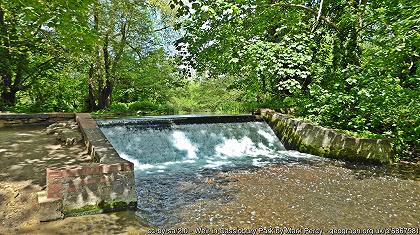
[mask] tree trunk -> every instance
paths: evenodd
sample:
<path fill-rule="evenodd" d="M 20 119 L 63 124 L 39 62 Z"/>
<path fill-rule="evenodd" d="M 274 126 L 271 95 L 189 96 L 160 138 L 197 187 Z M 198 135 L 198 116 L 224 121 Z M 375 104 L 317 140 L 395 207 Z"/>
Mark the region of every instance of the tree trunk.
<path fill-rule="evenodd" d="M 0 5 L 0 51 L 1 55 L 0 60 L 0 79 L 1 98 L 3 102 L 6 106 L 13 105 L 15 102 L 15 93 L 11 92 L 12 84 L 12 80 L 10 68 L 9 64 L 10 62 L 9 44 L 8 33 L 6 25 L 4 19 L 4 11 Z"/>
<path fill-rule="evenodd" d="M 102 49 L 103 53 L 104 71 L 105 81 L 105 85 L 103 86 L 101 77 L 99 80 L 99 88 L 98 107 L 99 109 L 103 109 L 108 107 L 110 103 L 110 96 L 112 92 L 112 82 L 109 80 L 111 79 L 110 72 L 110 62 L 111 64 L 108 46 L 109 42 L 109 37 L 107 33 L 105 36 L 104 44 Z"/>
<path fill-rule="evenodd" d="M 94 67 L 93 63 L 92 63 L 89 70 L 88 85 L 88 107 L 87 107 L 89 112 L 92 112 L 96 110 L 96 105 L 94 93 L 93 77 L 94 75 Z"/>
<path fill-rule="evenodd" d="M 18 39 L 16 35 L 18 35 L 17 28 L 16 24 L 14 23 L 8 25 L 5 20 L 4 10 L 0 7 L 0 76 L 0 86 L 1 98 L 6 106 L 14 106 L 16 103 L 16 94 L 21 88 L 21 84 L 24 79 L 24 74 L 27 68 L 29 62 L 28 57 L 28 52 L 25 50 L 21 50 L 17 53 L 10 49 L 12 48 L 16 48 Z M 16 22 L 16 12 L 12 11 L 12 18 L 14 21 L 11 22 Z"/>
<path fill-rule="evenodd" d="M 94 28 L 97 33 L 100 34 L 103 39 L 102 46 L 97 45 L 96 50 L 96 58 L 95 65 L 90 66 L 94 70 L 93 76 L 92 85 L 89 85 L 89 92 L 91 92 L 90 97 L 96 101 L 95 110 L 105 109 L 112 103 L 112 94 L 115 81 L 114 82 L 116 70 L 118 70 L 119 64 L 127 44 L 127 33 L 129 29 L 129 24 L 123 21 L 119 29 L 115 29 L 115 15 L 109 16 L 109 22 L 105 22 L 102 26 L 100 25 L 102 21 L 98 20 L 100 16 L 99 11 L 100 0 L 95 5 L 93 14 L 94 22 Z M 120 42 L 116 44 L 114 36 L 116 31 L 119 31 L 121 38 Z M 100 29 L 103 29 L 102 33 Z M 95 98 L 93 94 L 96 94 Z"/>
<path fill-rule="evenodd" d="M 13 90 L 7 91 L 7 90 L 2 92 L 1 97 L 6 106 L 14 106 L 16 102 L 16 92 L 18 92 Z"/>
<path fill-rule="evenodd" d="M 104 109 L 108 107 L 110 105 L 111 101 L 111 96 L 113 88 L 112 82 L 108 79 L 107 79 L 105 83 L 105 87 L 102 90 L 101 96 L 99 98 L 99 104 L 98 108 L 100 109 Z"/>

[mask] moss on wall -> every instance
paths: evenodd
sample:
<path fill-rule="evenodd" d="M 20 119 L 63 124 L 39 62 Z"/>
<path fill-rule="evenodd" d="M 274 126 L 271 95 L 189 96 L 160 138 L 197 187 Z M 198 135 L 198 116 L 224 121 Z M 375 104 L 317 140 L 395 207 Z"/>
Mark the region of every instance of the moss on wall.
<path fill-rule="evenodd" d="M 284 144 L 287 149 L 292 149 L 324 157 L 371 162 L 390 163 L 392 154 L 390 140 L 384 139 L 356 138 L 334 131 L 334 130 L 307 123 L 295 118 L 268 110 L 262 110 L 261 115 L 270 125 L 276 134 Z"/>
<path fill-rule="evenodd" d="M 95 205 L 87 205 L 80 208 L 74 209 L 68 209 L 64 208 L 64 213 L 65 217 L 77 216 L 84 215 L 95 214 L 111 212 L 127 210 L 135 210 L 137 207 L 137 202 L 114 201 L 112 201 L 104 202 L 106 201 L 102 201 Z"/>

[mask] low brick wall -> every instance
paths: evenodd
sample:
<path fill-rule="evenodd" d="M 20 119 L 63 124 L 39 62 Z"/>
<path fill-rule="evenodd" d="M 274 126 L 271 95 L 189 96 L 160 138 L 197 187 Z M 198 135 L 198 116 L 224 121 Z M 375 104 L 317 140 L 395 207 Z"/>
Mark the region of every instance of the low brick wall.
<path fill-rule="evenodd" d="M 31 114 L 11 113 L 0 113 L 0 128 L 3 127 L 19 126 L 26 125 L 49 124 L 51 124 L 55 122 L 64 121 L 75 119 L 75 113 L 55 113 L 35 114 Z"/>
<path fill-rule="evenodd" d="M 108 210 L 118 210 L 136 206 L 132 193 L 134 192 L 132 182 L 134 182 L 133 165 L 124 163 L 108 164 L 102 164 L 92 163 L 94 164 L 81 165 L 73 167 L 61 168 L 47 168 L 47 198 L 58 198 L 62 199 L 62 210 L 64 216 L 69 216 L 90 213 L 105 212 Z M 116 208 L 119 206 L 124 208 Z"/>
<path fill-rule="evenodd" d="M 385 163 L 391 163 L 392 156 L 391 140 L 387 139 L 357 138 L 337 132 L 333 130 L 312 124 L 303 122 L 302 120 L 267 109 L 259 110 L 262 117 L 267 121 L 278 136 L 288 149 L 295 149 L 303 152 L 325 157 L 341 159 L 346 159 L 360 161 L 367 161 Z"/>
<path fill-rule="evenodd" d="M 47 186 L 46 191 L 39 192 L 38 199 L 40 206 L 40 221 L 46 221 L 54 220 L 70 216 L 98 213 L 127 209 L 135 209 L 137 204 L 137 196 L 135 188 L 134 169 L 134 164 L 119 157 L 119 156 L 105 137 L 89 114 L 82 113 L 75 115 L 86 144 L 93 159 L 92 163 L 63 167 L 51 167 L 47 168 Z"/>

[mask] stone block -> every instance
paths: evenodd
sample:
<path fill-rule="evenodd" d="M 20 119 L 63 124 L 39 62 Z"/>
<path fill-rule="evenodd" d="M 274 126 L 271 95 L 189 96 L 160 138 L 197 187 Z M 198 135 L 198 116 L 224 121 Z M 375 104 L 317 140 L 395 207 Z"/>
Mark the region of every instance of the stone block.
<path fill-rule="evenodd" d="M 37 193 L 39 206 L 39 220 L 42 222 L 52 221 L 55 220 L 62 219 L 64 218 L 63 209 L 62 199 L 60 198 L 53 198 L 55 199 L 47 198 L 46 191 L 42 191 Z"/>

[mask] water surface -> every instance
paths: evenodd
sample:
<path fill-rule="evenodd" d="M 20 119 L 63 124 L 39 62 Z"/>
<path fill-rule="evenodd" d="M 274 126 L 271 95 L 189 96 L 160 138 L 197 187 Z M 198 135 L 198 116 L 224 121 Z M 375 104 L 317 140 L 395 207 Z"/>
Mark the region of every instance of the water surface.
<path fill-rule="evenodd" d="M 134 125 L 114 125 L 102 126 L 101 129 L 121 156 L 135 164 L 135 169 L 138 198 L 138 206 L 137 217 L 152 227 L 167 228 L 180 227 L 193 229 L 199 226 L 205 226 L 217 228 L 227 227 L 255 228 L 259 226 L 281 226 L 330 228 L 336 226 L 360 227 L 379 226 L 419 226 L 420 216 L 420 189 L 418 167 L 404 168 L 407 172 L 387 167 L 354 164 L 326 159 L 285 149 L 266 122 L 241 122 L 239 123 L 221 123 L 178 125 L 142 125 L 138 122 Z"/>

